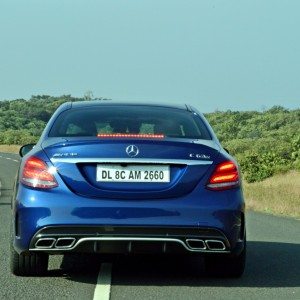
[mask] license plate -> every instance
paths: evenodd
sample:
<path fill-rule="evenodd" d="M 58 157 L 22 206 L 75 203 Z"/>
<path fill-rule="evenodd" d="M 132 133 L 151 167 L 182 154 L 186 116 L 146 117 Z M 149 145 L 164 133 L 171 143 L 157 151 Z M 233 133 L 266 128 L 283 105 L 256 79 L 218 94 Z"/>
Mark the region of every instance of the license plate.
<path fill-rule="evenodd" d="M 97 164 L 97 171 L 96 180 L 100 182 L 161 182 L 170 182 L 170 170 L 169 166 L 163 165 L 131 165 L 123 166 L 116 164 L 111 164 L 107 165 Z"/>

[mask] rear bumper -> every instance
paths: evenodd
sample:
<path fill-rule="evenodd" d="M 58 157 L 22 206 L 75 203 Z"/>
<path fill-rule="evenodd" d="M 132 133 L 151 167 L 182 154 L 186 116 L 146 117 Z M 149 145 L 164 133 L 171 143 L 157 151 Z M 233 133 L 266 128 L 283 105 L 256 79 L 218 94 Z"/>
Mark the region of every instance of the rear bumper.
<path fill-rule="evenodd" d="M 204 195 L 197 193 L 192 193 L 180 198 L 152 200 L 133 200 L 89 199 L 70 193 L 38 191 L 20 187 L 13 209 L 13 214 L 15 234 L 14 245 L 17 252 L 40 251 L 55 254 L 70 252 L 127 253 L 161 252 L 166 253 L 172 252 L 205 253 L 234 253 L 242 250 L 244 231 L 244 203 L 242 194 L 240 189 L 226 191 L 221 193 L 206 191 Z M 210 240 L 219 242 L 218 249 L 213 249 L 209 244 Z M 39 239 L 48 247 L 42 248 L 38 246 Z M 197 247 L 190 246 L 196 243 Z"/>
<path fill-rule="evenodd" d="M 145 227 L 91 226 L 76 226 L 72 227 L 46 227 L 39 230 L 30 241 L 30 251 L 41 251 L 49 253 L 80 252 L 113 253 L 177 253 L 190 252 L 213 253 L 230 253 L 230 244 L 224 234 L 217 230 L 208 228 L 204 229 L 189 227 Z"/>

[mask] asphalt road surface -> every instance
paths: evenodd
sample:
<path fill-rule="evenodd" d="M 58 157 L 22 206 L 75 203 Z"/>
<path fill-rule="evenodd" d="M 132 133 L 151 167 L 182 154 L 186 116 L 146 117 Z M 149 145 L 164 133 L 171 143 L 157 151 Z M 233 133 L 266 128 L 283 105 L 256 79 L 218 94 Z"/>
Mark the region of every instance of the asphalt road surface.
<path fill-rule="evenodd" d="M 72 257 L 54 256 L 50 257 L 49 272 L 45 277 L 17 277 L 11 274 L 9 268 L 9 249 L 10 205 L 13 183 L 19 163 L 18 155 L 0 153 L 0 177 L 1 185 L 0 208 L 0 299 L 105 299 L 110 291 L 110 299 L 235 299 L 300 299 L 300 221 L 257 213 L 249 212 L 247 218 L 248 256 L 246 270 L 244 276 L 239 279 L 232 279 L 210 278 L 203 271 L 203 261 L 199 258 L 194 258 L 182 260 L 166 259 L 160 258 L 156 259 L 143 257 L 129 258 L 124 257 L 102 258 L 92 256 Z"/>

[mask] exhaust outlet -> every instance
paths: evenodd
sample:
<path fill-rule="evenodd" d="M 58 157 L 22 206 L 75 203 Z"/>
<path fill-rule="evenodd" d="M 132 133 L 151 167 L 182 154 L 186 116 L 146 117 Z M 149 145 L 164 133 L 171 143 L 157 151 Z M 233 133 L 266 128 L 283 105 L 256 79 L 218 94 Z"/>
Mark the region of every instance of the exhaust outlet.
<path fill-rule="evenodd" d="M 186 243 L 189 248 L 193 250 L 205 250 L 206 248 L 205 242 L 203 240 L 199 239 L 186 239 Z"/>
<path fill-rule="evenodd" d="M 226 248 L 225 244 L 221 241 L 217 240 L 205 240 L 205 242 L 209 250 L 221 250 L 221 251 L 226 249 Z"/>
<path fill-rule="evenodd" d="M 76 239 L 72 237 L 68 237 L 64 238 L 58 238 L 55 244 L 55 248 L 62 248 L 60 249 L 71 248 L 75 243 Z"/>
<path fill-rule="evenodd" d="M 56 239 L 54 238 L 40 238 L 40 240 L 39 238 L 35 244 L 35 248 L 44 249 L 49 249 L 53 247 L 56 241 Z"/>

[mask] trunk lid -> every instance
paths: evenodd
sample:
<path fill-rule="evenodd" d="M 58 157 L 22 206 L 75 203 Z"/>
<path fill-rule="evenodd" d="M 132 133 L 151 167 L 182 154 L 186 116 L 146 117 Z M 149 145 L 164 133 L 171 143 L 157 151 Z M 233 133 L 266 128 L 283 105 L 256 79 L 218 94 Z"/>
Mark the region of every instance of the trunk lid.
<path fill-rule="evenodd" d="M 163 140 L 131 139 L 125 139 L 65 138 L 51 138 L 42 143 L 43 149 L 52 163 L 57 169 L 60 176 L 70 190 L 77 194 L 87 197 L 101 198 L 136 199 L 142 198 L 153 199 L 179 197 L 184 195 L 192 191 L 206 173 L 219 154 L 220 148 L 214 141 L 202 140 L 188 140 L 167 138 Z M 126 169 L 127 167 L 132 168 L 137 165 L 139 169 L 163 166 L 168 166 L 170 179 L 169 182 L 133 182 L 97 181 L 97 166 L 101 167 L 104 166 L 115 166 Z M 126 151 L 131 146 L 135 146 L 134 150 L 138 149 L 138 154 L 132 158 Z"/>

